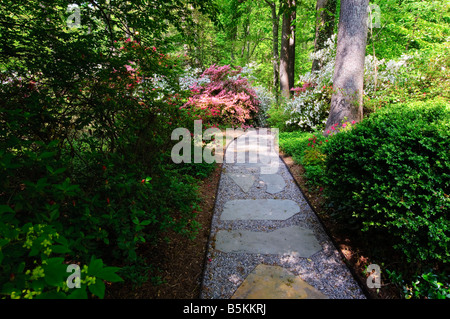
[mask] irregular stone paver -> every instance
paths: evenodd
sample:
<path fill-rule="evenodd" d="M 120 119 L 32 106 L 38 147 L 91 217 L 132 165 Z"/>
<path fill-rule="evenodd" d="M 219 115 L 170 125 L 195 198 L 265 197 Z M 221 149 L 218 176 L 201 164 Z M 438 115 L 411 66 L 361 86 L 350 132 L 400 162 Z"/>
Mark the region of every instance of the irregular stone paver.
<path fill-rule="evenodd" d="M 227 173 L 227 174 L 244 192 L 248 192 L 253 185 L 256 179 L 255 176 L 247 174 L 246 174 Z"/>
<path fill-rule="evenodd" d="M 282 228 L 269 232 L 257 232 L 245 230 L 231 230 L 233 231 L 221 230 L 217 232 L 215 245 L 216 249 L 228 253 L 246 253 L 269 254 L 287 254 L 302 257 L 309 257 L 315 253 L 322 249 L 312 230 L 297 226 Z"/>
<path fill-rule="evenodd" d="M 273 194 L 278 193 L 284 190 L 286 184 L 282 176 L 278 174 L 261 174 L 260 178 L 261 182 L 262 185 L 266 185 L 266 192 Z"/>
<path fill-rule="evenodd" d="M 250 199 L 248 200 L 234 200 L 226 202 L 221 216 L 221 220 L 285 220 L 300 212 L 300 208 L 297 203 L 291 200 L 260 199 Z"/>
<path fill-rule="evenodd" d="M 225 163 L 233 164 L 238 166 L 249 167 L 251 168 L 256 167 L 260 169 L 261 174 L 274 174 L 278 171 L 279 165 L 279 156 L 272 137 L 269 135 L 260 135 L 255 131 L 250 131 L 230 143 L 227 149 L 225 157 Z"/>
<path fill-rule="evenodd" d="M 231 298 L 232 299 L 327 299 L 327 297 L 319 291 L 304 281 L 298 276 L 279 266 L 272 266 L 260 264 L 250 273 Z"/>

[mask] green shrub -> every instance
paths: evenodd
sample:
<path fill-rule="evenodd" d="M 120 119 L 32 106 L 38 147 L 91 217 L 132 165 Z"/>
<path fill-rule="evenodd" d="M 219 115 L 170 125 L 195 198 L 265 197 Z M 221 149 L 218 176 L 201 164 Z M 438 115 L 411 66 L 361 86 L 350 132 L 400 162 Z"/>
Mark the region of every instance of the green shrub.
<path fill-rule="evenodd" d="M 394 271 L 387 270 L 389 278 L 395 284 L 400 286 L 404 298 L 409 299 L 419 299 L 423 298 L 430 299 L 446 299 L 450 298 L 450 282 L 448 274 L 444 273 L 437 273 L 431 269 L 427 269 L 422 273 L 414 277 L 410 283 L 406 283 L 401 274 Z"/>
<path fill-rule="evenodd" d="M 69 263 L 66 259 L 66 255 L 72 252 L 70 242 L 63 236 L 55 230 L 54 226 L 43 223 L 39 224 L 27 223 L 23 225 L 17 217 L 17 213 L 7 205 L 0 205 L 0 296 L 8 296 L 13 299 L 43 299 L 88 298 L 88 291 L 99 298 L 103 298 L 105 293 L 105 285 L 103 281 L 116 282 L 123 280 L 115 273 L 120 269 L 116 267 L 105 267 L 102 260 L 92 256 L 89 265 L 85 264 L 79 274 L 79 287 L 70 287 L 67 283 L 70 279 L 71 274 L 68 270 Z"/>
<path fill-rule="evenodd" d="M 289 155 L 292 156 L 295 162 L 302 165 L 305 170 L 305 176 L 309 185 L 314 186 L 322 186 L 323 182 L 325 160 L 326 156 L 322 150 L 324 146 L 329 140 L 321 134 L 317 133 L 314 134 L 306 132 L 297 131 L 295 132 L 286 132 L 280 133 L 279 143 L 282 150 Z"/>
<path fill-rule="evenodd" d="M 182 169 L 184 165 L 174 166 L 170 158 L 170 151 L 175 142 L 170 139 L 172 130 L 177 127 L 186 127 L 192 130 L 193 118 L 180 108 L 186 101 L 182 95 L 171 93 L 177 90 L 175 61 L 157 50 L 146 47 L 135 41 L 128 39 L 116 43 L 118 53 L 111 56 L 91 53 L 89 57 L 102 64 L 101 68 L 87 67 L 88 74 L 80 74 L 83 59 L 81 55 L 54 56 L 51 60 L 63 62 L 67 60 L 74 66 L 73 82 L 64 81 L 67 75 L 52 72 L 59 69 L 57 64 L 49 70 L 31 64 L 29 69 L 17 67 L 1 74 L 0 141 L 0 205 L 13 211 L 15 215 L 14 224 L 6 223 L 6 228 L 11 227 L 22 230 L 25 225 L 41 225 L 66 239 L 67 254 L 48 258 L 63 258 L 54 261 L 61 264 L 71 260 L 86 266 L 94 255 L 111 265 L 121 265 L 120 273 L 124 279 L 139 285 L 155 273 L 148 272 L 151 267 L 142 255 L 142 246 L 147 253 L 156 247 L 169 230 L 192 237 L 199 227 L 194 220 L 199 200 L 194 177 L 204 176 L 205 169 Z M 12 283 L 8 281 L 11 273 L 18 274 L 17 265 L 26 264 L 20 270 L 27 271 L 34 261 L 41 265 L 47 259 L 32 259 L 26 251 L 3 248 L 11 243 L 1 242 L 4 257 L 0 265 L 0 290 L 12 298 L 11 284 L 20 291 L 26 289 L 26 285 L 16 282 L 22 277 L 16 276 Z M 165 77 L 165 87 L 152 79 L 158 75 Z"/>
<path fill-rule="evenodd" d="M 267 122 L 269 127 L 278 128 L 282 132 L 290 132 L 294 131 L 298 129 L 298 125 L 294 124 L 287 124 L 291 117 L 290 112 L 286 110 L 282 104 L 275 104 L 270 107 L 267 112 L 268 119 L 267 117 Z"/>
<path fill-rule="evenodd" d="M 308 139 L 312 138 L 313 134 L 299 131 L 295 131 L 293 132 L 281 132 L 279 135 L 279 145 L 281 150 L 287 154 L 293 157 L 294 161 L 301 164 L 301 159 L 303 156 L 303 152 L 307 149 Z"/>
<path fill-rule="evenodd" d="M 435 101 L 393 105 L 385 108 L 373 114 L 350 131 L 340 133 L 333 137 L 325 147 L 326 159 L 326 195 L 330 204 L 343 221 L 356 222 L 364 231 L 371 231 L 391 241 L 394 247 L 408 260 L 423 266 L 430 263 L 444 263 L 450 261 L 450 222 L 448 216 L 450 209 L 450 106 L 440 99 Z"/>

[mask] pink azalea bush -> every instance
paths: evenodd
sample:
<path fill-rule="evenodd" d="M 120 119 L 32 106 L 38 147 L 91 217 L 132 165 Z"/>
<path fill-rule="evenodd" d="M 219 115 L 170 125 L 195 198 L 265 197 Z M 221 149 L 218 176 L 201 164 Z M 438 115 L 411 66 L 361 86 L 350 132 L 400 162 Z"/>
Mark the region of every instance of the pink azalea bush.
<path fill-rule="evenodd" d="M 199 119 L 203 120 L 205 127 L 217 126 L 249 128 L 255 124 L 255 118 L 259 110 L 259 101 L 255 92 L 251 87 L 248 79 L 240 75 L 241 69 L 240 67 L 234 70 L 229 65 L 221 66 L 217 66 L 214 64 L 203 72 L 201 78 L 209 78 L 209 82 L 199 85 L 198 82 L 190 86 L 192 95 L 187 102 L 182 107 Z"/>

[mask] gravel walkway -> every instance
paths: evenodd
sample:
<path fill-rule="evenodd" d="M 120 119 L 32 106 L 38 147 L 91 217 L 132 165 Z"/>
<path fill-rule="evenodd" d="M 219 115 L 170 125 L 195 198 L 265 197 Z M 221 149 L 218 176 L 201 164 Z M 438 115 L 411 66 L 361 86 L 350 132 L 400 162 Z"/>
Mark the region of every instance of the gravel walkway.
<path fill-rule="evenodd" d="M 310 285 L 314 287 L 328 298 L 333 299 L 364 299 L 365 296 L 330 239 L 325 232 L 317 217 L 305 199 L 283 161 L 277 156 L 279 170 L 275 173 L 281 175 L 285 182 L 283 191 L 272 194 L 267 192 L 267 186 L 262 182 L 260 166 L 254 165 L 244 165 L 233 163 L 224 163 L 216 201 L 214 214 L 212 222 L 202 286 L 201 299 L 229 299 L 253 270 L 260 264 L 275 266 L 280 266 L 297 276 Z M 292 254 L 267 254 L 231 252 L 227 253 L 216 249 L 216 235 L 219 230 L 248 230 L 258 232 L 268 232 L 291 226 L 300 226 L 312 230 L 322 249 L 307 258 Z M 225 204 L 229 201 L 239 199 L 285 199 L 292 200 L 300 206 L 300 212 L 285 220 L 224 220 L 220 219 Z M 246 193 L 231 177 L 229 173 L 244 174 L 252 174 L 256 180 Z M 231 151 L 229 145 L 227 152 Z"/>

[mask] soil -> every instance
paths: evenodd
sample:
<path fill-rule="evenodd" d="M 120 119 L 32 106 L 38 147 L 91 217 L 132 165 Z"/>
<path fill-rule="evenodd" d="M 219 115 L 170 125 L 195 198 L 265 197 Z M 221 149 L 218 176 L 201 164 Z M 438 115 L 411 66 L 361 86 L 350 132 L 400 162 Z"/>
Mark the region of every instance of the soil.
<path fill-rule="evenodd" d="M 199 189 L 201 197 L 201 211 L 195 219 L 202 226 L 197 236 L 192 240 L 177 234 L 169 234 L 170 242 L 161 242 L 161 246 L 156 250 L 160 253 L 155 256 L 155 249 L 148 253 L 148 258 L 158 271 L 159 282 L 147 282 L 137 289 L 128 284 L 113 284 L 108 287 L 105 299 L 195 299 L 199 298 L 207 245 L 209 239 L 211 220 L 213 215 L 215 202 L 222 166 L 218 164 L 214 172 L 207 178 L 202 181 Z M 398 299 L 400 295 L 396 287 L 382 277 L 382 284 L 380 289 L 369 289 L 366 284 L 367 278 L 366 268 L 371 262 L 369 255 L 370 244 L 366 243 L 357 232 L 350 232 L 341 225 L 335 223 L 324 208 L 324 202 L 320 189 L 312 189 L 307 186 L 304 176 L 304 170 L 302 166 L 295 163 L 292 158 L 280 152 L 280 156 L 287 166 L 303 193 L 321 221 L 325 229 L 339 251 L 368 298 L 375 299 Z"/>

